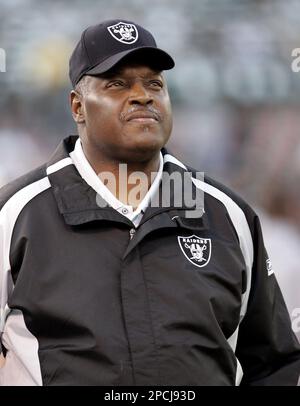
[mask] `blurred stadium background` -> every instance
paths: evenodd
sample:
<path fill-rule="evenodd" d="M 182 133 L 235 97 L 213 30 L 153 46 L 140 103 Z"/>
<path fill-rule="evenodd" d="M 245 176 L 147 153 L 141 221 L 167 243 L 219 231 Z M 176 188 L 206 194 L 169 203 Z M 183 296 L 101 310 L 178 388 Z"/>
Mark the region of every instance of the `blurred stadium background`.
<path fill-rule="evenodd" d="M 173 103 L 174 117 L 174 132 L 169 147 L 179 158 L 230 186 L 249 201 L 261 216 L 266 244 L 278 279 L 283 291 L 293 323 L 293 328 L 300 339 L 300 90 L 300 74 L 292 71 L 292 49 L 300 47 L 300 0 L 153 0 L 149 2 L 138 0 L 89 0 L 83 1 L 51 0 L 2 0 L 0 11 L 0 47 L 6 52 L 6 72 L 0 72 L 0 186 L 44 162 L 62 138 L 76 132 L 68 106 L 68 94 L 71 88 L 68 78 L 68 58 L 83 29 L 104 19 L 113 18 L 136 20 L 153 32 L 159 45 L 170 52 L 177 64 L 174 70 L 166 73 Z"/>

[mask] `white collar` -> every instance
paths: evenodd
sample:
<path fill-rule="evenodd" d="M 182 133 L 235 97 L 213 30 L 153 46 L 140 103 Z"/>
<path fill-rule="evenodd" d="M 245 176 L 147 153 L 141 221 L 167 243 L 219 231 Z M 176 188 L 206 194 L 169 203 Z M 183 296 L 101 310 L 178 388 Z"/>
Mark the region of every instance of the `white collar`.
<path fill-rule="evenodd" d="M 69 154 L 72 160 L 79 173 L 84 180 L 112 207 L 123 215 L 128 218 L 137 226 L 139 223 L 152 197 L 157 191 L 162 178 L 163 166 L 163 159 L 161 151 L 160 153 L 160 160 L 158 172 L 148 191 L 143 199 L 134 211 L 133 207 L 125 204 L 116 198 L 104 184 L 93 169 L 86 157 L 83 151 L 80 138 L 77 139 L 74 150 Z"/>

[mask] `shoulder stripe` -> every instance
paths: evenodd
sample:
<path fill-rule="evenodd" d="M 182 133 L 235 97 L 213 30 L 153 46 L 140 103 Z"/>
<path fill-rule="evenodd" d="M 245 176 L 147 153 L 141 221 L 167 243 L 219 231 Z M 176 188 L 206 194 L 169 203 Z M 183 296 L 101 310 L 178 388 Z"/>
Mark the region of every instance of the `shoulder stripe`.
<path fill-rule="evenodd" d="M 187 169 L 185 165 L 176 158 L 173 156 L 169 154 L 165 154 L 163 157 L 164 163 L 170 162 L 177 165 L 178 166 L 182 167 L 183 169 Z"/>
<path fill-rule="evenodd" d="M 52 165 L 47 168 L 47 175 L 51 174 L 73 163 L 72 158 L 71 160 L 70 156 L 59 161 Z"/>
<path fill-rule="evenodd" d="M 1 265 L 1 269 L 10 269 L 9 258 L 10 242 L 14 227 L 17 219 L 20 213 L 27 203 L 39 194 L 50 187 L 50 183 L 48 177 L 45 177 L 23 188 L 17 192 L 5 203 L 0 212 L 0 238 L 2 254 L 1 257 L 3 262 Z"/>

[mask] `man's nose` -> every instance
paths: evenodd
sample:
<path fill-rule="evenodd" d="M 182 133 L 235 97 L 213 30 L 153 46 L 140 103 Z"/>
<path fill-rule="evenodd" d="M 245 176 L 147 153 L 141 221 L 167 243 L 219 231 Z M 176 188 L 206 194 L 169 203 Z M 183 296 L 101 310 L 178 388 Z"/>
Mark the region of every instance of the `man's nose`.
<path fill-rule="evenodd" d="M 142 83 L 137 82 L 133 85 L 132 85 L 130 94 L 129 99 L 129 104 L 138 104 L 145 105 L 152 104 L 153 100 L 152 96 Z"/>

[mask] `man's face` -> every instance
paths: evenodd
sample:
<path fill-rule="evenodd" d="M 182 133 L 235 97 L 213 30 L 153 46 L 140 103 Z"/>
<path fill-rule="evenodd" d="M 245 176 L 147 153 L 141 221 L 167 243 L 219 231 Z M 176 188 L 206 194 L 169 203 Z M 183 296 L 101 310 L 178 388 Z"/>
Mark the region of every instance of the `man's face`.
<path fill-rule="evenodd" d="M 165 79 L 160 72 L 155 71 L 147 66 L 130 64 L 122 66 L 117 70 L 108 74 L 95 77 L 89 76 L 87 80 L 87 89 L 82 98 L 83 130 L 82 142 L 84 147 L 95 150 L 101 155 L 106 158 L 125 162 L 146 160 L 152 158 L 166 143 L 171 133 L 172 127 L 172 119 L 171 106 Z"/>

